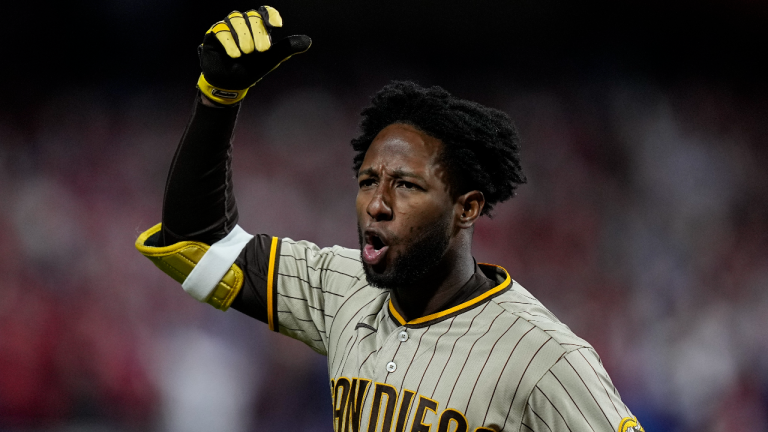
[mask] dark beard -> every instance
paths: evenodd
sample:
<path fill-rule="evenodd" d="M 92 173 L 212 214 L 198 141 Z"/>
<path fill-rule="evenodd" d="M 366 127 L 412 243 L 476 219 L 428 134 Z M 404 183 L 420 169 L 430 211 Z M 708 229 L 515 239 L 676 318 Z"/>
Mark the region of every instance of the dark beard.
<path fill-rule="evenodd" d="M 406 287 L 418 282 L 426 275 L 436 268 L 447 250 L 450 242 L 449 224 L 447 219 L 431 225 L 431 226 L 423 231 L 407 248 L 402 254 L 395 259 L 391 267 L 383 273 L 375 273 L 370 266 L 361 260 L 368 283 L 373 287 L 385 289 L 392 289 Z M 361 253 L 365 245 L 362 232 L 358 223 L 358 230 Z"/>

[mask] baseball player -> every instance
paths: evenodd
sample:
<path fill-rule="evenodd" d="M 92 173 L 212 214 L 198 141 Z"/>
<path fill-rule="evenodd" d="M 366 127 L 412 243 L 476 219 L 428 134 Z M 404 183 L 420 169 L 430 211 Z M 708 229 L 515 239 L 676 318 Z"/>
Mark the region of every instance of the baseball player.
<path fill-rule="evenodd" d="M 502 112 L 457 98 L 438 87 L 424 88 L 409 82 L 394 82 L 377 93 L 362 114 L 361 135 L 352 141 L 359 190 L 356 201 L 360 250 L 336 246 L 322 249 L 312 243 L 246 232 L 237 225 L 238 211 L 232 191 L 231 140 L 241 100 L 252 86 L 289 57 L 307 51 L 312 41 L 306 36 L 291 36 L 272 44 L 270 30 L 283 24 L 276 9 L 265 6 L 243 13 L 235 11 L 209 29 L 199 49 L 201 72 L 195 109 L 172 162 L 166 186 L 162 222 L 138 236 L 136 247 L 196 299 L 225 311 L 231 307 L 266 323 L 270 329 L 297 339 L 327 357 L 335 432 L 643 431 L 621 399 L 592 346 L 574 334 L 499 265 L 476 263 L 471 254 L 473 224 L 495 205 L 512 197 L 518 185 L 526 182 L 520 166 L 518 136 L 509 118 Z M 262 203 L 267 211 L 281 203 Z M 227 365 L 211 364 L 212 372 Z"/>

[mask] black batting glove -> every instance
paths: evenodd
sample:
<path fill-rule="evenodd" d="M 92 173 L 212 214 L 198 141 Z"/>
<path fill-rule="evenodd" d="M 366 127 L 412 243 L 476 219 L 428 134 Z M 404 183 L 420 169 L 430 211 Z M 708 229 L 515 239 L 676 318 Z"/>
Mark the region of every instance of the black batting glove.
<path fill-rule="evenodd" d="M 230 105 L 238 102 L 244 98 L 248 90 L 267 74 L 293 55 L 305 52 L 311 46 L 312 40 L 306 35 L 289 36 L 272 44 L 270 33 L 273 28 L 282 26 L 282 18 L 277 10 L 269 6 L 262 6 L 255 10 L 249 10 L 245 14 L 233 10 L 224 20 L 216 23 L 206 32 L 203 43 L 199 46 L 198 51 L 202 72 L 197 86 L 206 97 L 219 104 Z"/>

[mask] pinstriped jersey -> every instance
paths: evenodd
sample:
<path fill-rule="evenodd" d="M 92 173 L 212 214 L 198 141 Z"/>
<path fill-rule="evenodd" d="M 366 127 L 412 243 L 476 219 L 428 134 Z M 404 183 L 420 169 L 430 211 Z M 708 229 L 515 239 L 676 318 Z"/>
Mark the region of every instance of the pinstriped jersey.
<path fill-rule="evenodd" d="M 260 294 L 270 328 L 306 343 L 317 352 L 327 356 L 333 407 L 334 431 L 375 432 L 584 431 L 643 431 L 619 396 L 593 348 L 561 322 L 501 267 L 481 263 L 481 270 L 496 286 L 478 297 L 444 311 L 406 322 L 390 297 L 391 292 L 368 285 L 360 259 L 360 251 L 337 246 L 321 249 L 309 242 L 264 237 L 256 239 L 263 253 L 259 264 L 242 254 L 236 263 L 246 267 L 246 277 L 262 279 Z M 258 266 L 259 272 L 248 271 L 248 266 Z"/>

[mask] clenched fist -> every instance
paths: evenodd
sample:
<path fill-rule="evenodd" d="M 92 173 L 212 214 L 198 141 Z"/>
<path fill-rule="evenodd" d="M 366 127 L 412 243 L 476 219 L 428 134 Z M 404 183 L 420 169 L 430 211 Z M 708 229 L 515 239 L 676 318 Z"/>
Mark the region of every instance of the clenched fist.
<path fill-rule="evenodd" d="M 255 10 L 250 10 L 244 13 L 233 11 L 222 21 L 217 22 L 206 32 L 203 43 L 199 46 L 198 51 L 202 73 L 198 82 L 198 87 L 204 95 L 216 103 L 230 105 L 242 100 L 249 88 L 290 57 L 308 50 L 312 42 L 306 35 L 299 35 L 286 37 L 273 44 L 270 35 L 271 30 L 276 27 L 282 27 L 282 19 L 277 10 L 269 6 L 262 6 Z"/>

